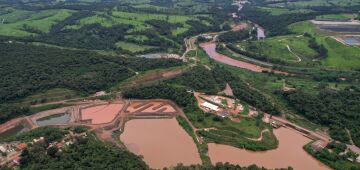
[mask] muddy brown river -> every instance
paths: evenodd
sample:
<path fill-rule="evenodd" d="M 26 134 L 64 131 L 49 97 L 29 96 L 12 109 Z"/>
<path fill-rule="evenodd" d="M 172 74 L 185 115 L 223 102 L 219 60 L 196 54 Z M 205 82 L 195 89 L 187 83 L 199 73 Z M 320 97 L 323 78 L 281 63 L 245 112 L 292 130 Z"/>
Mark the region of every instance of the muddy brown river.
<path fill-rule="evenodd" d="M 142 155 L 144 157 L 144 161 L 152 168 L 162 169 L 163 168 L 177 165 L 179 163 L 183 163 L 184 165 L 197 164 L 201 164 L 201 160 L 198 153 L 196 146 L 192 139 L 182 128 L 178 123 L 176 119 L 139 119 L 131 120 L 125 124 L 125 128 L 124 132 L 120 137 L 121 140 L 130 151 L 138 155 Z"/>
<path fill-rule="evenodd" d="M 217 61 L 228 65 L 245 69 L 255 72 L 262 72 L 264 71 L 287 75 L 288 73 L 280 71 L 274 70 L 267 68 L 263 67 L 253 64 L 238 60 L 234 59 L 220 53 L 216 52 L 216 43 L 214 42 L 208 42 L 204 43 L 201 43 L 200 46 L 202 47 L 209 57 Z"/>
<path fill-rule="evenodd" d="M 238 164 L 242 166 L 246 166 L 254 164 L 268 168 L 286 168 L 289 166 L 293 167 L 296 170 L 330 170 L 330 168 L 314 158 L 303 150 L 304 145 L 310 142 L 310 139 L 303 136 L 297 132 L 293 130 L 285 128 L 275 129 L 274 132 L 279 141 L 279 146 L 277 149 L 269 151 L 255 152 L 249 151 L 244 149 L 240 149 L 230 146 L 211 143 L 209 145 L 209 155 L 212 162 L 229 162 L 234 164 Z"/>

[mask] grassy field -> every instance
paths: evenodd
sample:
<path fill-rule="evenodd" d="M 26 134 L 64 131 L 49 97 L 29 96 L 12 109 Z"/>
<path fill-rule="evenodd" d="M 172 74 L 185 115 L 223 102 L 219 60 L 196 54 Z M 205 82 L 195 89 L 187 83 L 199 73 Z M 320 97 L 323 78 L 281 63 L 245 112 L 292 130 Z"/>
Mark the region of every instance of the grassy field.
<path fill-rule="evenodd" d="M 326 15 L 323 15 L 315 17 L 318 19 L 326 19 L 341 20 L 348 19 L 352 19 L 356 17 L 356 14 L 330 14 Z"/>
<path fill-rule="evenodd" d="M 32 104 L 39 103 L 55 101 L 58 101 L 76 97 L 79 96 L 75 91 L 67 89 L 61 88 L 55 88 L 50 90 L 49 90 L 32 95 L 25 98 L 21 100 L 21 103 L 25 104 L 29 104 L 34 103 Z"/>
<path fill-rule="evenodd" d="M 114 10 L 109 14 L 102 12 L 98 12 L 95 16 L 88 17 L 81 19 L 79 23 L 75 25 L 68 26 L 65 28 L 78 29 L 82 27 L 82 26 L 90 24 L 99 23 L 103 26 L 108 27 L 118 24 L 129 24 L 135 27 L 128 32 L 133 32 L 142 31 L 151 28 L 151 25 L 146 24 L 145 21 L 152 20 L 162 20 L 166 21 L 170 23 L 180 23 L 184 25 L 172 31 L 174 35 L 176 35 L 187 31 L 191 27 L 184 22 L 191 19 L 197 19 L 190 16 L 174 15 L 155 14 L 141 13 L 133 13 Z"/>
<path fill-rule="evenodd" d="M 142 42 L 150 39 L 146 36 L 144 35 L 127 35 L 126 34 L 125 39 L 135 41 Z"/>
<path fill-rule="evenodd" d="M 196 128 L 197 127 L 204 128 L 214 127 L 218 129 L 232 131 L 235 133 L 237 133 L 241 134 L 246 137 L 252 138 L 256 138 L 260 136 L 261 131 L 265 128 L 264 125 L 260 126 L 256 126 L 256 121 L 253 119 L 246 118 L 239 122 L 234 122 L 228 119 L 224 119 L 223 121 L 214 121 L 212 116 L 209 116 L 205 118 L 203 122 L 199 123 L 195 123 Z"/>
<path fill-rule="evenodd" d="M 262 11 L 269 12 L 270 12 L 271 15 L 276 15 L 274 16 L 279 15 L 285 14 L 300 13 L 307 13 L 311 12 L 311 10 L 305 9 L 292 10 L 284 8 L 267 7 L 259 7 L 258 9 Z"/>
<path fill-rule="evenodd" d="M 121 42 L 117 42 L 116 45 L 119 49 L 120 48 L 124 50 L 127 50 L 133 53 L 140 52 L 150 49 L 156 48 L 157 47 L 143 45 L 139 45 L 137 44 L 131 43 L 120 41 Z"/>
<path fill-rule="evenodd" d="M 24 26 L 27 26 L 45 33 L 49 32 L 49 30 L 53 24 L 55 24 L 59 21 L 63 20 L 72 15 L 73 11 L 63 9 L 49 10 L 45 10 L 38 12 L 27 11 L 21 10 L 16 10 L 12 9 L 6 14 L 0 15 L 0 20 L 4 20 L 3 24 L 0 23 L 0 35 L 13 36 L 25 36 L 34 35 L 34 33 L 28 32 L 24 30 Z"/>
<path fill-rule="evenodd" d="M 271 4 L 271 6 L 278 7 L 282 7 L 299 8 L 309 7 L 316 6 L 342 6 L 342 7 L 358 5 L 360 4 L 360 2 L 355 0 L 312 0 L 310 1 L 300 1 L 286 2 L 286 4 L 282 2 L 280 3 Z"/>
<path fill-rule="evenodd" d="M 321 60 L 321 64 L 326 67 L 330 67 L 332 68 L 349 70 L 350 69 L 360 69 L 360 48 L 353 46 L 348 46 L 341 43 L 332 38 L 332 35 L 325 34 L 323 31 L 318 30 L 318 28 L 309 21 L 305 21 L 289 25 L 289 29 L 295 33 L 300 34 L 307 32 L 312 35 L 316 39 L 317 43 L 324 45 L 328 51 L 328 55 L 326 59 Z"/>
<path fill-rule="evenodd" d="M 271 130 L 271 127 L 267 125 L 260 121 L 258 126 L 254 118 L 245 118 L 238 122 L 232 122 L 231 120 L 225 119 L 219 122 L 217 122 L 212 119 L 206 118 L 204 122 L 210 126 L 208 127 L 214 127 L 217 129 L 215 130 L 204 131 L 206 130 L 197 131 L 199 135 L 203 136 L 206 142 L 211 142 L 225 144 L 240 148 L 245 148 L 251 150 L 267 150 L 276 148 L 278 144 L 276 137 L 271 133 L 273 132 L 263 134 L 263 139 L 260 141 L 254 141 L 247 138 L 253 138 L 255 139 L 259 137 L 262 130 L 266 128 Z"/>
<path fill-rule="evenodd" d="M 301 58 L 302 62 L 310 61 L 318 54 L 314 50 L 308 47 L 308 40 L 310 39 L 301 35 L 298 36 L 294 35 L 290 36 L 283 36 L 268 38 L 263 41 L 247 41 L 237 44 L 238 47 L 242 49 L 252 53 L 264 55 L 270 58 L 277 59 L 282 60 L 280 61 L 295 63 L 299 62 L 298 56 Z M 290 50 L 286 47 L 289 46 Z"/>

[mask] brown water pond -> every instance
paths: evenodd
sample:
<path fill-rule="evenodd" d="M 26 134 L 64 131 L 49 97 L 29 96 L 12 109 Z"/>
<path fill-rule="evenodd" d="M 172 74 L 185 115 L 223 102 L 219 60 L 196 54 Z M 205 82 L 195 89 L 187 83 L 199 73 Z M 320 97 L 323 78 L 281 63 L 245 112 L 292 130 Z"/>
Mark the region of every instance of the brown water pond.
<path fill-rule="evenodd" d="M 12 136 L 14 136 L 23 132 L 25 132 L 29 130 L 29 129 L 20 124 L 21 125 L 16 125 L 16 126 L 2 133 L 0 133 L 0 139 L 3 139 L 8 138 Z"/>
<path fill-rule="evenodd" d="M 311 140 L 303 136 L 297 132 L 293 130 L 285 128 L 275 129 L 274 132 L 279 141 L 279 147 L 275 150 L 259 152 L 254 152 L 225 145 L 214 144 L 214 143 L 209 144 L 209 155 L 212 162 L 229 162 L 234 164 L 238 164 L 242 166 L 246 166 L 254 164 L 268 168 L 286 168 L 289 166 L 293 167 L 296 170 L 328 170 L 330 169 L 319 161 L 314 158 L 303 150 L 303 146 L 311 141 Z"/>
<path fill-rule="evenodd" d="M 178 123 L 176 119 L 136 119 L 130 121 L 125 124 L 125 131 L 120 137 L 121 140 L 131 152 L 144 157 L 144 161 L 152 168 L 161 168 L 173 166 L 177 165 L 179 163 L 183 163 L 184 165 L 197 164 L 202 163 L 200 158 L 195 144 L 192 139 L 182 128 Z"/>

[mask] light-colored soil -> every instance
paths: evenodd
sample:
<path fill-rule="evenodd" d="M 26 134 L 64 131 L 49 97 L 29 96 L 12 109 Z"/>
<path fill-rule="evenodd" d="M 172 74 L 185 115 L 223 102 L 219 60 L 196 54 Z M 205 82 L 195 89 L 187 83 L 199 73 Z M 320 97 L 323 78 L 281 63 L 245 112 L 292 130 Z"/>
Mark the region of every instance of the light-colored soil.
<path fill-rule="evenodd" d="M 225 89 L 224 88 L 223 93 L 227 95 L 228 96 L 234 96 L 233 92 L 229 84 L 227 82 Z"/>
<path fill-rule="evenodd" d="M 86 108 L 81 110 L 82 121 L 83 120 L 91 120 L 92 124 L 97 124 L 108 123 L 112 121 L 116 116 L 120 112 L 124 105 L 120 103 L 115 103 L 117 104 L 101 105 L 93 107 Z"/>
<path fill-rule="evenodd" d="M 240 24 L 236 24 L 232 25 L 232 31 L 237 31 L 245 29 L 249 26 L 248 25 L 247 23 L 242 23 Z"/>

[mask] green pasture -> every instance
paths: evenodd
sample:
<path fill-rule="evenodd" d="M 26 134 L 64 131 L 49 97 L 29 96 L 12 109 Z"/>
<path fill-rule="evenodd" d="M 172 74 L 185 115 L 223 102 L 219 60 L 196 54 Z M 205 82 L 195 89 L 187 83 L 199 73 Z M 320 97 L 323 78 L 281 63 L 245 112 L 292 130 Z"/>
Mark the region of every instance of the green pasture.
<path fill-rule="evenodd" d="M 271 127 L 260 120 L 256 123 L 257 121 L 253 118 L 242 118 L 240 122 L 233 122 L 229 119 L 225 119 L 218 121 L 213 120 L 209 117 L 204 120 L 203 124 L 206 124 L 206 127 L 215 127 L 217 130 L 211 130 L 207 131 L 203 130 L 198 131 L 199 135 L 203 136 L 206 142 L 211 142 L 224 144 L 229 145 L 240 148 L 245 148 L 251 150 L 267 150 L 276 148 L 278 144 L 276 137 L 274 136 L 272 132 L 265 132 L 261 141 L 256 141 L 248 139 L 249 138 L 255 139 L 259 137 L 263 129 L 269 129 L 271 131 Z"/>
<path fill-rule="evenodd" d="M 134 41 L 141 42 L 148 40 L 150 39 L 146 36 L 144 35 L 127 35 L 126 34 L 125 39 Z"/>
<path fill-rule="evenodd" d="M 34 35 L 34 33 L 31 33 L 24 30 L 24 26 L 27 26 L 33 29 L 35 29 L 45 33 L 49 32 L 51 26 L 58 22 L 63 20 L 70 16 L 73 12 L 73 11 L 62 9 L 58 9 L 54 10 L 45 10 L 38 12 L 27 11 L 21 10 L 13 10 L 6 14 L 0 15 L 0 19 L 5 21 L 1 24 L 0 22 L 0 35 L 13 36 L 25 36 Z"/>
<path fill-rule="evenodd" d="M 55 101 L 59 101 L 67 99 L 72 98 L 79 96 L 76 91 L 70 90 L 71 89 L 59 88 L 56 88 L 37 93 L 33 95 L 27 97 L 21 100 L 20 102 L 25 104 L 36 103 L 50 102 Z"/>
<path fill-rule="evenodd" d="M 152 20 L 162 20 L 166 21 L 170 23 L 180 23 L 184 25 L 172 31 L 174 35 L 177 35 L 187 31 L 191 27 L 185 22 L 191 19 L 196 19 L 196 17 L 177 15 L 152 14 L 144 13 L 138 13 L 126 12 L 114 10 L 110 15 L 106 13 L 102 12 L 98 12 L 96 15 L 88 17 L 81 19 L 79 23 L 75 25 L 67 26 L 66 28 L 74 29 L 78 29 L 85 25 L 91 24 L 98 23 L 105 27 L 110 27 L 117 24 L 129 24 L 135 27 L 128 32 L 134 32 L 143 31 L 147 29 L 152 28 L 151 25 L 146 24 L 145 21 Z"/>
<path fill-rule="evenodd" d="M 316 26 L 309 21 L 305 21 L 290 25 L 289 28 L 293 33 L 301 34 L 306 32 L 310 34 L 316 38 L 317 43 L 324 45 L 328 51 L 328 55 L 326 59 L 321 60 L 321 64 L 326 67 L 329 67 L 339 69 L 347 69 L 345 70 L 354 69 L 360 69 L 360 48 L 353 46 L 349 46 L 337 41 L 333 38 L 334 35 L 328 35 L 319 30 Z"/>
<path fill-rule="evenodd" d="M 321 62 L 326 66 L 327 66 L 339 69 L 359 69 L 360 67 L 360 48 L 358 47 L 345 45 L 330 37 L 320 37 L 322 38 L 318 38 L 318 41 L 325 46 L 328 50 L 328 57 L 324 60 Z"/>
<path fill-rule="evenodd" d="M 245 41 L 237 44 L 238 47 L 249 52 L 257 54 L 264 55 L 270 58 L 277 59 L 287 62 L 298 62 L 297 54 L 302 60 L 310 60 L 314 58 L 317 54 L 315 51 L 308 47 L 308 38 L 301 35 L 292 35 L 290 36 L 280 36 L 276 37 L 268 38 L 263 41 Z M 290 50 L 286 47 L 289 46 Z"/>
<path fill-rule="evenodd" d="M 323 15 L 315 17 L 318 19 L 326 19 L 341 20 L 352 19 L 356 17 L 356 14 L 326 14 L 328 15 Z"/>
<path fill-rule="evenodd" d="M 269 12 L 272 14 L 270 15 L 280 15 L 284 14 L 301 13 L 307 13 L 311 12 L 311 10 L 305 9 L 296 9 L 296 10 L 284 8 L 272 7 L 258 7 L 258 9 L 262 11 Z"/>
<path fill-rule="evenodd" d="M 317 6 L 342 6 L 342 7 L 358 5 L 360 4 L 360 1 L 354 0 L 311 0 L 307 1 L 296 1 L 288 2 L 284 3 L 284 2 L 272 4 L 270 6 L 276 7 L 301 8 Z"/>
<path fill-rule="evenodd" d="M 140 52 L 150 49 L 155 48 L 157 47 L 142 45 L 137 45 L 139 44 L 130 43 L 121 41 L 114 44 L 117 45 L 115 46 L 124 50 L 127 50 L 134 53 L 139 52 Z"/>

